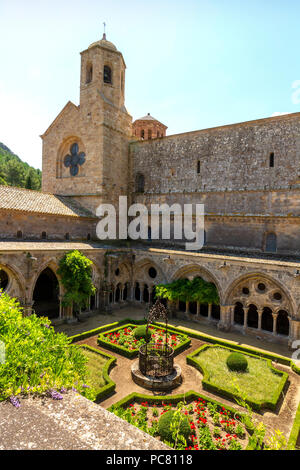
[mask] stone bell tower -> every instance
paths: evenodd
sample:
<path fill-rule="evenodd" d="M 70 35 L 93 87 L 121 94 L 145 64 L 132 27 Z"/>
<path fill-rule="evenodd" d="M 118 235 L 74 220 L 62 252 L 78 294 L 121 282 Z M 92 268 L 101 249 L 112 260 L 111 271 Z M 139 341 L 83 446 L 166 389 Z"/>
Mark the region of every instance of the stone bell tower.
<path fill-rule="evenodd" d="M 94 213 L 99 204 L 104 203 L 118 204 L 119 195 L 127 195 L 128 191 L 129 168 L 128 161 L 128 143 L 132 134 L 132 119 L 125 107 L 125 72 L 126 66 L 122 55 L 112 43 L 107 41 L 105 33 L 102 39 L 93 43 L 81 53 L 80 103 L 78 107 L 69 101 L 61 112 L 43 135 L 43 173 L 42 190 L 60 195 L 71 196 Z"/>

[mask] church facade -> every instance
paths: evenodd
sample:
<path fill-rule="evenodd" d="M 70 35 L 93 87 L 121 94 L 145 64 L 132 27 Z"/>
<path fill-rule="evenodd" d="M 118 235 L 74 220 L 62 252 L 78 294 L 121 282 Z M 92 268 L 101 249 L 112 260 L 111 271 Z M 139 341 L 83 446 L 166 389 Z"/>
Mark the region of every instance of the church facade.
<path fill-rule="evenodd" d="M 93 261 L 93 280 L 98 292 L 90 301 L 89 310 L 118 308 L 130 302 L 139 303 L 147 307 L 153 300 L 156 283 L 200 276 L 216 285 L 221 305 L 202 305 L 192 302 L 170 304 L 171 313 L 199 322 L 210 322 L 224 330 L 236 329 L 246 334 L 258 336 L 265 340 L 292 344 L 300 335 L 300 113 L 281 116 L 174 135 L 166 136 L 167 126 L 148 114 L 133 122 L 125 106 L 125 62 L 122 54 L 104 35 L 103 39 L 92 44 L 81 53 L 80 92 L 79 106 L 69 102 L 42 136 L 43 144 L 42 192 L 1 187 L 0 274 L 1 287 L 21 301 L 25 313 L 46 313 L 56 321 L 72 320 L 72 313 L 61 306 L 63 290 L 56 272 L 59 260 L 66 251 L 78 248 Z M 151 240 L 151 228 L 148 240 L 139 244 L 118 242 L 108 245 L 96 238 L 96 209 L 101 204 L 109 203 L 118 208 L 119 196 L 127 196 L 130 203 L 141 203 L 150 208 L 151 204 L 173 204 L 202 203 L 205 207 L 205 245 L 197 252 L 185 252 L 183 240 Z"/>

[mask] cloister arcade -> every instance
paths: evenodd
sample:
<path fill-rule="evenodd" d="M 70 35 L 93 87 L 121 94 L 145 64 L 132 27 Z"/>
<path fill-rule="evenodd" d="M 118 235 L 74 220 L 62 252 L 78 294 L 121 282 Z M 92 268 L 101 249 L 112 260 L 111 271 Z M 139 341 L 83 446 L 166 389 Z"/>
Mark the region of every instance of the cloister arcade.
<path fill-rule="evenodd" d="M 249 276 L 235 283 L 229 295 L 230 302 L 233 306 L 231 323 L 234 329 L 251 329 L 266 334 L 285 336 L 290 336 L 290 322 L 292 318 L 292 311 L 291 302 L 285 290 L 279 283 L 260 274 Z"/>
<path fill-rule="evenodd" d="M 219 259 L 214 263 L 200 264 L 180 259 L 170 262 L 168 256 L 143 256 L 123 253 L 122 256 L 113 254 L 105 271 L 105 252 L 87 254 L 93 262 L 93 282 L 96 288 L 96 294 L 90 298 L 86 307 L 77 310 L 61 305 L 64 292 L 57 270 L 61 252 L 51 256 L 31 257 L 25 256 L 23 264 L 5 263 L 0 264 L 0 288 L 19 300 L 24 309 L 24 314 L 47 315 L 53 322 L 66 320 L 71 321 L 76 316 L 92 311 L 117 309 L 132 304 L 147 309 L 155 299 L 155 288 L 157 284 L 167 283 L 180 279 L 193 279 L 199 277 L 214 284 L 219 294 L 220 305 L 202 304 L 191 300 L 187 301 L 168 302 L 169 311 L 175 316 L 197 322 L 209 322 L 219 328 L 227 331 L 231 329 L 247 334 L 254 334 L 264 339 L 289 342 L 300 337 L 300 310 L 297 289 L 289 290 L 286 284 L 281 282 L 282 276 L 271 276 L 263 272 L 253 272 L 247 267 L 234 269 L 225 266 L 224 261 Z M 293 277 L 295 286 L 299 283 L 297 278 Z"/>

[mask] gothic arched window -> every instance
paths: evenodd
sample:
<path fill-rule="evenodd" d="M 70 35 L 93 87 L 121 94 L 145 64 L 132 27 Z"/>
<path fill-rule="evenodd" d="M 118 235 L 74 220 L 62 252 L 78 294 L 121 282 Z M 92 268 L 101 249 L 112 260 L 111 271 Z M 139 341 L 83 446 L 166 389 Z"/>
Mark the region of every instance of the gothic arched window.
<path fill-rule="evenodd" d="M 275 233 L 269 233 L 266 235 L 265 250 L 267 252 L 271 252 L 275 253 L 277 250 L 277 238 Z"/>
<path fill-rule="evenodd" d="M 104 67 L 103 73 L 103 77 L 104 83 L 111 84 L 112 84 L 112 71 L 110 67 L 106 65 Z"/>
<path fill-rule="evenodd" d="M 142 193 L 144 192 L 145 184 L 145 178 L 143 174 L 139 173 L 136 178 L 136 191 Z"/>

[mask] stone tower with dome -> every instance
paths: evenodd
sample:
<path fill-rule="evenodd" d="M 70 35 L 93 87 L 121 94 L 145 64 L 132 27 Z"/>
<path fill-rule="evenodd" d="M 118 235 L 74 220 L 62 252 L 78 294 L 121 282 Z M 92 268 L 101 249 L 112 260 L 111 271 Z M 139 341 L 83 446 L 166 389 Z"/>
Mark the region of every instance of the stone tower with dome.
<path fill-rule="evenodd" d="M 93 43 L 85 50 L 81 54 L 80 105 L 78 106 L 69 101 L 47 130 L 42 136 L 43 144 L 43 176 L 42 187 L 43 191 L 65 196 L 71 196 L 81 204 L 94 212 L 99 204 L 107 202 L 117 205 L 119 196 L 128 194 L 129 167 L 128 160 L 128 143 L 132 135 L 132 119 L 125 107 L 125 72 L 126 66 L 123 56 L 112 43 L 107 41 L 105 33 L 102 39 Z"/>
<path fill-rule="evenodd" d="M 148 113 L 147 115 L 138 119 L 134 121 L 132 126 L 133 132 L 133 137 L 140 140 L 148 140 L 158 138 L 165 137 L 166 135 L 167 126 L 166 126 Z"/>

